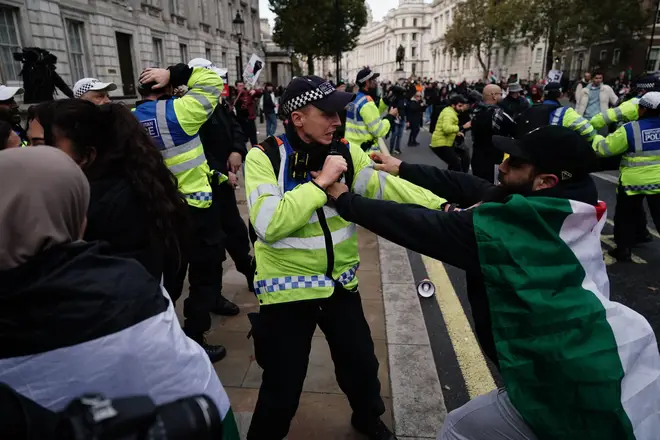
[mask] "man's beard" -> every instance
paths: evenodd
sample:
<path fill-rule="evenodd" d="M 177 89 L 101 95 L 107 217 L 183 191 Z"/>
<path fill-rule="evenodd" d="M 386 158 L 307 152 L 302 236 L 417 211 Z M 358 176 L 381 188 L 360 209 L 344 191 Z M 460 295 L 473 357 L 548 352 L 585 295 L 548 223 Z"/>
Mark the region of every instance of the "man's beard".
<path fill-rule="evenodd" d="M 525 196 L 530 196 L 533 192 L 533 179 L 522 183 L 506 183 L 503 181 L 504 175 L 501 173 L 498 174 L 499 187 L 507 193 L 510 194 L 517 194 Z"/>

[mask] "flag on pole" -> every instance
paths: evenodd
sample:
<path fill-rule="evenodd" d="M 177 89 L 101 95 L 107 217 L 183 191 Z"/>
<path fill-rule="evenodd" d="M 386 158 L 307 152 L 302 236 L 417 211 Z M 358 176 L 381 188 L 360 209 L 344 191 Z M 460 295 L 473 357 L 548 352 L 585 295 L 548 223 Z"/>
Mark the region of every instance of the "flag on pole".
<path fill-rule="evenodd" d="M 505 202 L 484 204 L 474 211 L 474 226 L 479 248 L 479 256 L 489 300 L 494 338 L 501 372 L 512 403 L 540 440 L 656 440 L 660 431 L 660 357 L 654 332 L 645 318 L 627 307 L 609 299 L 609 285 L 599 237 L 606 220 L 606 208 L 604 202 L 596 206 L 564 199 L 514 196 Z"/>
<path fill-rule="evenodd" d="M 498 81 L 498 77 L 492 70 L 490 71 L 489 72 L 489 79 L 491 82 L 492 83 L 497 83 Z"/>

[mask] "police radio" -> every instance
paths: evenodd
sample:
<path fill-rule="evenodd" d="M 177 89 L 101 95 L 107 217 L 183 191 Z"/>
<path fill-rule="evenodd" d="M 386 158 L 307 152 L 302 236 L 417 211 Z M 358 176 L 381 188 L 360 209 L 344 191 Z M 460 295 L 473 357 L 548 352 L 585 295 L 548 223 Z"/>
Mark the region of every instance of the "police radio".
<path fill-rule="evenodd" d="M 337 142 L 340 142 L 336 139 L 333 139 L 328 152 L 328 156 L 342 156 L 342 155 L 337 148 Z M 344 173 L 343 173 L 338 177 L 338 182 L 340 182 L 344 177 Z"/>

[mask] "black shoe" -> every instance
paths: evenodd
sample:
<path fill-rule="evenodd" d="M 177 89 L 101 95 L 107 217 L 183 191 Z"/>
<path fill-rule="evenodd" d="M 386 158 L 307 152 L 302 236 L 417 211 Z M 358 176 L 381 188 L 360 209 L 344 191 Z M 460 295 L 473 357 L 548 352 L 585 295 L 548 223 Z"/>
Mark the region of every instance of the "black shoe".
<path fill-rule="evenodd" d="M 350 421 L 356 431 L 372 440 L 398 440 L 397 438 L 381 420 L 377 419 L 374 423 L 368 424 L 358 421 L 354 413 Z"/>
<path fill-rule="evenodd" d="M 204 335 L 188 335 L 188 337 L 200 345 L 204 350 L 210 359 L 211 363 L 215 363 L 220 361 L 226 356 L 227 352 L 226 348 L 221 345 L 213 345 L 207 344 Z"/>
<path fill-rule="evenodd" d="M 212 313 L 219 315 L 226 316 L 235 316 L 239 314 L 240 310 L 238 306 L 221 295 L 219 297 L 216 301 L 215 307 L 212 309 Z"/>
<path fill-rule="evenodd" d="M 647 231 L 645 235 L 640 236 L 636 241 L 636 244 L 640 244 L 651 243 L 653 240 L 653 236 Z"/>
<path fill-rule="evenodd" d="M 618 247 L 617 248 L 609 250 L 608 252 L 609 254 L 620 262 L 630 262 L 632 261 L 631 254 L 631 248 Z"/>

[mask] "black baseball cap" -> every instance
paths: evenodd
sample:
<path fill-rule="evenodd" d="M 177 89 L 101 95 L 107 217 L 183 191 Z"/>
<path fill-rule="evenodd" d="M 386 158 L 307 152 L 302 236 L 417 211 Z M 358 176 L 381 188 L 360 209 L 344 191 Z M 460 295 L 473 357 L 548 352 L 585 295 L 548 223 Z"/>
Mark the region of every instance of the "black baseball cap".
<path fill-rule="evenodd" d="M 352 93 L 338 91 L 331 83 L 317 76 L 301 76 L 291 80 L 286 89 L 281 101 L 280 112 L 282 116 L 287 117 L 293 112 L 310 104 L 319 109 L 325 112 L 332 113 L 337 113 L 343 110 L 355 97 Z"/>
<path fill-rule="evenodd" d="M 381 75 L 378 73 L 373 72 L 370 68 L 364 68 L 358 72 L 356 79 L 357 84 L 361 86 L 365 84 L 368 80 L 377 78 Z"/>
<path fill-rule="evenodd" d="M 595 169 L 596 161 L 596 154 L 586 139 L 577 132 L 566 127 L 550 125 L 533 130 L 519 139 L 502 136 L 493 136 L 492 139 L 494 147 L 508 154 L 513 158 L 519 159 L 535 166 L 538 172 L 557 175 L 559 182 L 576 181 L 582 179 Z"/>
<path fill-rule="evenodd" d="M 561 84 L 558 82 L 551 82 L 547 84 L 546 84 L 544 88 L 543 89 L 544 92 L 557 91 L 561 92 L 562 90 Z"/>

